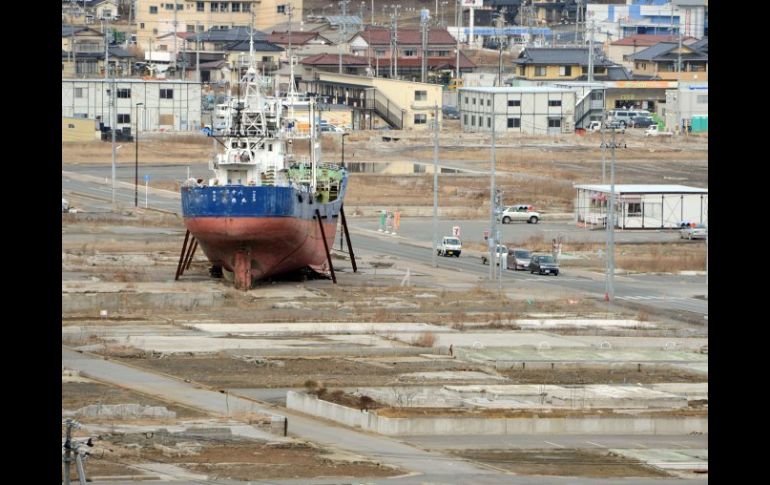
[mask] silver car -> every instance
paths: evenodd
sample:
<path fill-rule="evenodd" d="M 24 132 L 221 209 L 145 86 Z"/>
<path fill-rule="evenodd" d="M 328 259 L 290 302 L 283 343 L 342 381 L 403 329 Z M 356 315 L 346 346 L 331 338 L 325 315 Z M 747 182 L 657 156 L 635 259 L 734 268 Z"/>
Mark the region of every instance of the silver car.
<path fill-rule="evenodd" d="M 702 224 L 698 224 L 694 227 L 690 226 L 683 227 L 680 231 L 680 239 L 687 239 L 691 240 L 696 239 L 707 239 L 707 227 Z"/>
<path fill-rule="evenodd" d="M 508 269 L 519 270 L 527 270 L 531 261 L 531 257 L 532 255 L 531 251 L 524 249 L 517 248 L 509 250 L 508 259 Z"/>

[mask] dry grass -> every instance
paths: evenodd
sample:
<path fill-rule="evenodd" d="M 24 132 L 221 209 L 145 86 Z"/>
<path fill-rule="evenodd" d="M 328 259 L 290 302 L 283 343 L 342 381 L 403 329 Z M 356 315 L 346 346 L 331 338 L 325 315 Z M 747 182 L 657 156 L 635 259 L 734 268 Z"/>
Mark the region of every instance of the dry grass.
<path fill-rule="evenodd" d="M 431 332 L 423 332 L 412 339 L 412 345 L 420 347 L 428 347 L 426 348 L 433 347 L 435 344 L 437 339 L 435 335 Z"/>

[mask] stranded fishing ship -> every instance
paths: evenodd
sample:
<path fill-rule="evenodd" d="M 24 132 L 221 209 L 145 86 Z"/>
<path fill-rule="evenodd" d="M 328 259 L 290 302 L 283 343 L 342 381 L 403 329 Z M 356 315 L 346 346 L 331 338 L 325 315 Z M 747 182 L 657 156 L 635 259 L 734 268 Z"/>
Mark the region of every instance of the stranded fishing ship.
<path fill-rule="evenodd" d="M 236 288 L 249 289 L 253 281 L 307 267 L 319 272 L 333 271 L 328 254 L 333 242 L 347 184 L 348 173 L 343 166 L 319 162 L 320 146 L 318 139 L 314 99 L 300 100 L 294 91 L 292 75 L 288 96 L 266 96 L 268 80 L 260 76 L 255 66 L 252 39 L 250 43 L 250 66 L 241 81 L 238 98 L 226 112 L 223 137 L 214 137 L 224 148 L 210 162 L 209 167 L 215 175 L 207 181 L 190 179 L 181 186 L 182 207 L 185 225 L 212 264 L 212 275 L 223 269 L 233 272 Z M 292 145 L 299 140 L 309 140 L 309 156 L 295 157 Z M 309 123 L 298 122 L 294 113 L 309 113 Z"/>

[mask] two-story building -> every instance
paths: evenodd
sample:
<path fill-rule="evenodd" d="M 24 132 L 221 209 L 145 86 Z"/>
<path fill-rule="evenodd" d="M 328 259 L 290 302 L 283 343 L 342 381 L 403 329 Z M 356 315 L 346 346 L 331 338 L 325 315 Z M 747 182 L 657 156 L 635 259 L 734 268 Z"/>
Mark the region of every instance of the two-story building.
<path fill-rule="evenodd" d="M 708 80 L 708 53 L 698 49 L 708 45 L 707 41 L 689 45 L 684 44 L 680 47 L 678 43 L 672 42 L 661 42 L 639 52 L 626 56 L 626 60 L 634 64 L 634 74 L 648 76 L 653 79 L 703 82 Z"/>
<path fill-rule="evenodd" d="M 521 51 L 518 57 L 514 62 L 516 77 L 532 81 L 575 81 L 588 79 L 589 59 L 589 48 L 532 48 L 528 47 Z M 630 79 L 630 74 L 622 67 L 608 60 L 599 50 L 595 50 L 593 58 L 593 77 L 594 81 L 611 80 L 625 80 Z"/>
<path fill-rule="evenodd" d="M 608 58 L 612 61 L 625 67 L 632 70 L 634 69 L 634 63 L 626 59 L 626 56 L 632 55 L 656 44 L 660 42 L 678 42 L 678 37 L 669 35 L 638 34 L 623 38 L 609 43 L 607 50 Z M 683 43 L 689 45 L 697 40 L 690 37 L 683 37 Z"/>

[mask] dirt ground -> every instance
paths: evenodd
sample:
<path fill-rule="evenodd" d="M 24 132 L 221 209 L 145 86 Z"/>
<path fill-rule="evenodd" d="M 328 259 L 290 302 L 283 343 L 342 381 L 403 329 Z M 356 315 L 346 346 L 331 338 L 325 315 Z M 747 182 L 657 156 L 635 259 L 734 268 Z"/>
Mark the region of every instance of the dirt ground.
<path fill-rule="evenodd" d="M 639 477 L 669 477 L 666 472 L 646 465 L 640 462 L 616 455 L 611 452 L 599 451 L 559 449 L 555 450 L 473 450 L 453 451 L 454 455 L 518 474 L 526 475 L 566 476 L 604 478 Z"/>
<path fill-rule="evenodd" d="M 171 411 L 175 411 L 179 419 L 206 417 L 206 413 L 195 409 L 166 402 L 122 388 L 95 382 L 67 382 L 62 384 L 62 409 L 75 410 L 93 404 L 139 404 L 145 406 L 164 406 Z M 82 421 L 91 421 L 86 418 L 77 418 Z"/>
<path fill-rule="evenodd" d="M 214 386 L 236 388 L 262 388 L 303 387 L 308 380 L 316 381 L 320 385 L 339 387 L 339 386 L 383 386 L 399 382 L 398 375 L 406 373 L 438 370 L 438 368 L 417 362 L 394 362 L 386 366 L 369 364 L 361 361 L 354 361 L 342 358 L 295 358 L 267 359 L 260 365 L 231 357 L 189 356 L 170 356 L 161 359 L 127 358 L 120 359 L 134 365 Z M 461 362 L 447 361 L 442 363 L 441 371 L 478 371 L 480 367 Z M 460 384 L 466 381 L 440 381 L 447 384 L 454 383 Z"/>
<path fill-rule="evenodd" d="M 556 384 L 563 385 L 586 384 L 615 384 L 638 383 L 645 384 L 663 382 L 680 383 L 699 383 L 704 381 L 704 375 L 682 369 L 654 366 L 642 366 L 638 371 L 626 369 L 614 369 L 609 366 L 605 369 L 583 368 L 568 369 L 561 365 L 558 371 L 538 369 L 509 369 L 497 371 L 501 375 L 511 379 L 511 384 Z"/>
<path fill-rule="evenodd" d="M 113 460 L 140 464 L 148 462 L 174 464 L 208 476 L 209 479 L 221 479 L 244 480 L 337 477 L 365 476 L 370 477 L 383 477 L 403 474 L 400 470 L 352 456 L 337 456 L 331 452 L 303 443 L 265 444 L 239 440 L 208 440 L 197 438 L 193 444 L 190 440 L 177 440 L 167 437 L 125 435 L 104 437 L 114 452 L 109 455 Z"/>

